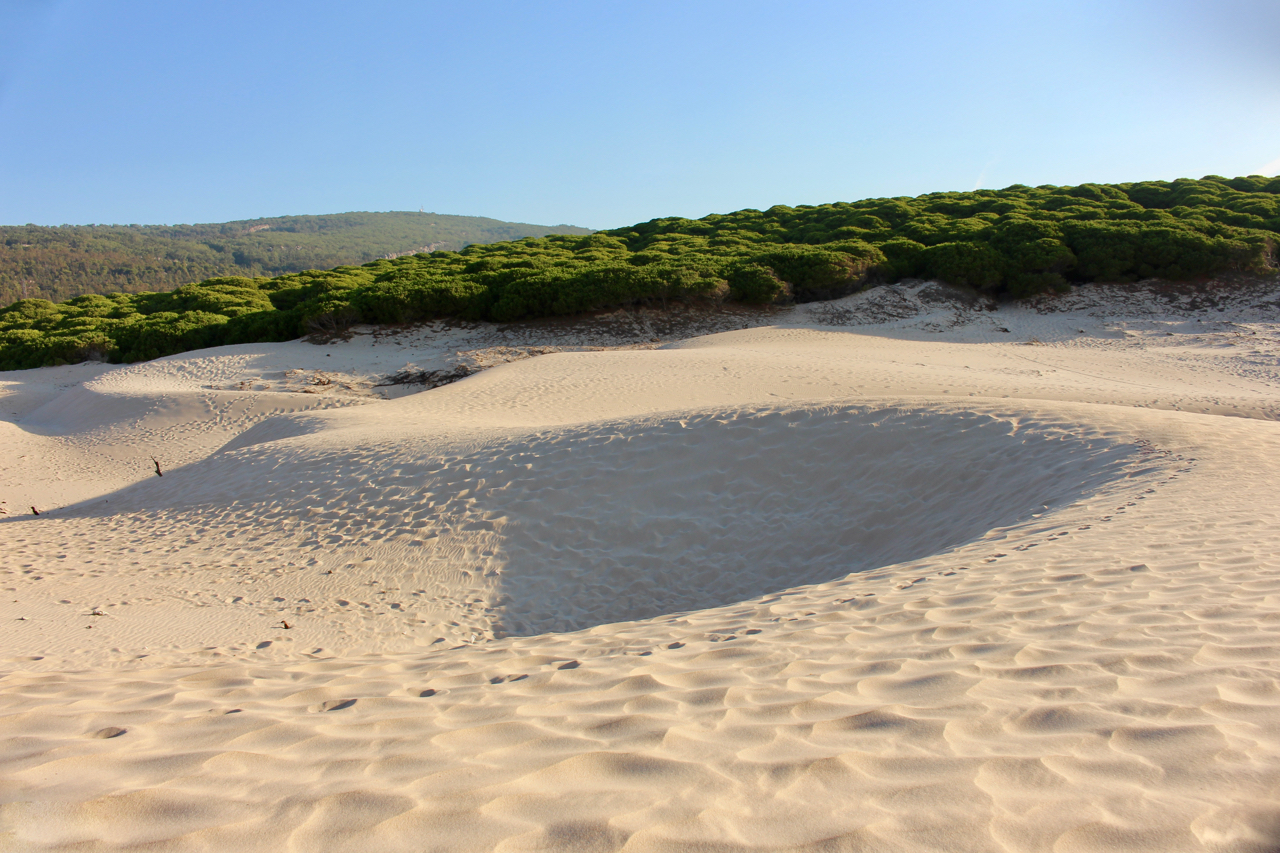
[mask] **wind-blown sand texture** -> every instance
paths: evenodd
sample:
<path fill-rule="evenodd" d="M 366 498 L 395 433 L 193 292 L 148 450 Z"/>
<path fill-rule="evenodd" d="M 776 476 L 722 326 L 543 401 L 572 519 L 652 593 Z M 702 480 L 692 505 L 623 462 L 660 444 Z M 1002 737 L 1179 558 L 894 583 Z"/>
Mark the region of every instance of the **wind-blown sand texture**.
<path fill-rule="evenodd" d="M 0 660 L 0 851 L 1249 851 L 1280 851 L 1280 288 L 1256 286 L 1201 306 L 1196 295 L 1097 287 L 1032 306 L 983 310 L 933 285 L 909 285 L 769 314 L 709 318 L 698 337 L 663 336 L 643 314 L 542 328 L 437 327 L 331 343 L 231 346 L 125 367 L 77 366 L 0 374 Z M 403 366 L 433 370 L 514 360 L 422 394 L 377 383 Z"/>

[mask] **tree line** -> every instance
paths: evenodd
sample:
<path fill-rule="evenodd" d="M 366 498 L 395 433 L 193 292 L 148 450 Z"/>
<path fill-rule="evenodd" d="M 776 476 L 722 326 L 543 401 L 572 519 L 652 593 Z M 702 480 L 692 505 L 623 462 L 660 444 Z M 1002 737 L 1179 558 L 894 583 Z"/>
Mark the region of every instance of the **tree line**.
<path fill-rule="evenodd" d="M 1006 300 L 1067 289 L 1073 284 L 1205 277 L 1226 271 L 1261 272 L 1275 269 L 1280 228 L 1280 178 L 1207 176 L 1201 180 L 1008 188 L 734 212 L 697 219 L 666 218 L 588 235 L 551 235 L 266 277 L 221 276 L 164 293 L 90 294 L 59 303 L 26 298 L 0 311 L 0 369 L 24 368 L 90 359 L 130 362 L 220 344 L 290 340 L 309 333 L 337 333 L 355 324 L 399 324 L 443 317 L 503 322 L 579 313 L 625 305 L 730 300 L 753 305 L 836 298 L 874 283 L 912 278 L 937 279 Z"/>

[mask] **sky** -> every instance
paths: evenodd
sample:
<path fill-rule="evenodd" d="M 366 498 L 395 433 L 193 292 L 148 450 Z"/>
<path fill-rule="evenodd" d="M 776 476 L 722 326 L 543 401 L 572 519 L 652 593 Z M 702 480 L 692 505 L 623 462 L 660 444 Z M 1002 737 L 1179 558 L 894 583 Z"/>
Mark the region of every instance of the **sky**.
<path fill-rule="evenodd" d="M 614 2 L 459 0 L 455 2 L 271 2 L 0 0 L 0 224 L 172 224 L 367 210 L 418 210 L 610 229 L 654 218 L 1006 186 L 1280 173 L 1280 4 L 1272 0 L 1105 0 L 828 2 L 737 0 Z"/>

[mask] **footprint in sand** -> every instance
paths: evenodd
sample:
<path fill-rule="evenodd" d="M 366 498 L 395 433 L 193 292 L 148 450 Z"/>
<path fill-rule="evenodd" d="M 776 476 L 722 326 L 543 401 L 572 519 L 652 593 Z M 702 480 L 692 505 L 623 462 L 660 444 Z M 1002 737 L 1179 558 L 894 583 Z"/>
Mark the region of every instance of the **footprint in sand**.
<path fill-rule="evenodd" d="M 88 737 L 99 739 L 109 739 L 124 735 L 128 730 L 124 727 L 110 726 L 98 730 L 88 735 Z"/>
<path fill-rule="evenodd" d="M 310 706 L 308 710 L 313 713 L 321 713 L 349 708 L 355 705 L 357 701 L 356 699 L 346 699 L 344 700 L 329 700 L 319 704 Z"/>

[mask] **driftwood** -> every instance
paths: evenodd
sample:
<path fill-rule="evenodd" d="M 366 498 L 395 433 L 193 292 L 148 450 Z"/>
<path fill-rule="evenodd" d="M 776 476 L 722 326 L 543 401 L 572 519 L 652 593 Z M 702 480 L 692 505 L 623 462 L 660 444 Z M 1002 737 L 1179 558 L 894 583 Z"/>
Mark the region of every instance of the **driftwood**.
<path fill-rule="evenodd" d="M 409 367 L 403 368 L 395 373 L 383 378 L 383 381 L 376 383 L 374 387 L 382 387 L 400 385 L 422 385 L 429 389 L 443 386 L 467 377 L 477 370 L 465 365 L 458 365 L 450 370 L 443 370 L 427 371 Z"/>

